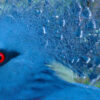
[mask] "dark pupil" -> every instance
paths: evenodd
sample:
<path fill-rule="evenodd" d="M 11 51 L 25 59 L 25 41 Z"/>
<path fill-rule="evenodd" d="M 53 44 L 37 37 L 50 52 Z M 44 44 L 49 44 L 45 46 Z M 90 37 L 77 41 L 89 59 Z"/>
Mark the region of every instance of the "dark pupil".
<path fill-rule="evenodd" d="M 0 57 L 0 61 L 2 59 L 1 55 Z"/>

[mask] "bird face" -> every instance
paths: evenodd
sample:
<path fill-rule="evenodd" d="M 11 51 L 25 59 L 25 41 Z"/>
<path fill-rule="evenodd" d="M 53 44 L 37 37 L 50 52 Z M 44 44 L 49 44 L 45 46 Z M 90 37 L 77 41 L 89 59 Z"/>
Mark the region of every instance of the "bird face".
<path fill-rule="evenodd" d="M 36 39 L 35 30 L 36 29 L 31 30 L 29 29 L 27 21 L 24 22 L 23 20 L 16 18 L 14 18 L 7 16 L 0 19 L 0 55 L 0 89 L 1 87 L 0 94 L 0 99 L 6 99 L 5 95 L 10 95 L 6 97 L 8 98 L 8 97 L 13 95 L 15 99 L 16 96 L 14 95 L 20 94 L 17 92 L 21 91 L 20 92 L 26 87 L 25 84 L 28 84 L 27 81 L 28 80 L 32 78 L 33 80 L 33 76 L 32 75 L 38 71 L 39 71 L 39 67 L 41 62 L 42 62 L 43 58 L 42 53 L 43 55 L 42 51 L 40 52 L 38 40 Z M 30 85 L 29 85 L 30 87 L 32 86 Z M 30 96 L 31 94 L 31 93 L 29 94 Z M 28 96 L 28 93 L 26 93 L 27 94 Z M 26 88 L 25 90 L 27 90 Z"/>

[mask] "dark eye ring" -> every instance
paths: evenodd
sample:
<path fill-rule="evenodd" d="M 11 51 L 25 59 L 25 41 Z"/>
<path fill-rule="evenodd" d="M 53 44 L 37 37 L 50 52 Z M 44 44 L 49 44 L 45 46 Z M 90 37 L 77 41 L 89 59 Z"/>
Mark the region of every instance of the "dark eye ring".
<path fill-rule="evenodd" d="M 5 57 L 4 53 L 0 52 L 0 63 L 3 63 L 5 59 Z"/>

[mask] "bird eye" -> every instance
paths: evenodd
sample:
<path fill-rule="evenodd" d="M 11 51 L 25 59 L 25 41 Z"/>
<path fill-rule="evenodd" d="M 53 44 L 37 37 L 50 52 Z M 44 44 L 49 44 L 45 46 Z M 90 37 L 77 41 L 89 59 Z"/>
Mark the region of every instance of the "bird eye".
<path fill-rule="evenodd" d="M 18 56 L 20 54 L 18 52 L 14 51 L 1 50 L 0 51 L 0 66 L 4 65 L 5 64 L 12 59 Z"/>
<path fill-rule="evenodd" d="M 4 53 L 0 52 L 0 63 L 3 63 L 5 59 L 5 57 Z"/>

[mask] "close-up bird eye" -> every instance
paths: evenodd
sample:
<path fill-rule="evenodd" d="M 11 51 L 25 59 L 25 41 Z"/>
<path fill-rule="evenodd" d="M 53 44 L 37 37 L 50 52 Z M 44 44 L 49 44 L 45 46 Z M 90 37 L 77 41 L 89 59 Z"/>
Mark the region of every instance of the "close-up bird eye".
<path fill-rule="evenodd" d="M 8 62 L 12 59 L 20 55 L 19 54 L 19 53 L 15 51 L 10 51 L 4 50 L 0 50 L 0 68 L 2 66 Z"/>
<path fill-rule="evenodd" d="M 0 100 L 100 100 L 100 0 L 0 0 Z"/>
<path fill-rule="evenodd" d="M 1 51 L 0 53 L 0 63 L 3 63 L 5 60 L 5 56 Z"/>

